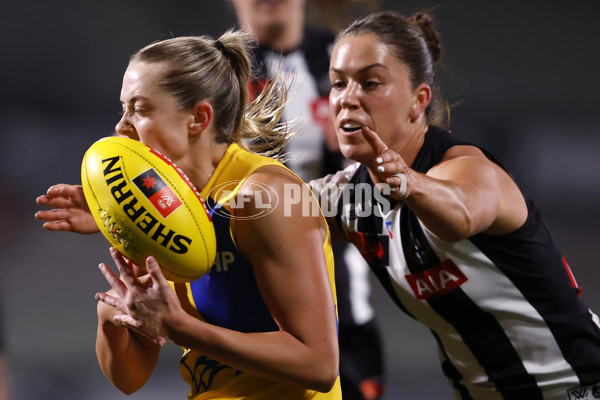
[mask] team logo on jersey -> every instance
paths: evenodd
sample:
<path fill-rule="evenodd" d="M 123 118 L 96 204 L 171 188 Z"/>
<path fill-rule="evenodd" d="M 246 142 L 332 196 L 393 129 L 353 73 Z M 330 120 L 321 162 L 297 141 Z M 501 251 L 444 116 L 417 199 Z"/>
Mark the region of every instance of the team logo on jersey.
<path fill-rule="evenodd" d="M 357 248 L 367 263 L 371 265 L 384 266 L 390 265 L 388 257 L 389 251 L 389 236 L 369 233 L 364 234 L 364 233 L 348 231 L 347 233 L 350 240 Z"/>
<path fill-rule="evenodd" d="M 567 390 L 569 400 L 585 400 L 600 399 L 600 385 L 594 385 L 592 386 L 578 387 Z"/>
<path fill-rule="evenodd" d="M 165 218 L 183 204 L 174 192 L 156 172 L 155 170 L 151 168 L 136 177 L 132 181 L 150 201 L 159 212 Z"/>
<path fill-rule="evenodd" d="M 221 379 L 221 383 L 241 374 L 241 371 L 233 369 L 230 367 L 217 361 L 209 359 L 203 355 L 194 359 L 192 352 L 188 349 L 181 359 L 180 364 L 182 371 L 189 373 L 191 380 L 192 393 L 196 394 L 205 392 L 210 390 L 217 379 Z M 226 375 L 225 379 L 222 375 Z"/>
<path fill-rule="evenodd" d="M 468 280 L 468 279 L 452 260 L 448 259 L 440 264 L 421 272 L 405 276 L 416 297 L 421 300 L 429 300 L 449 293 L 459 287 Z"/>
<path fill-rule="evenodd" d="M 392 222 L 390 221 L 386 221 L 385 224 L 387 230 L 389 235 L 390 239 L 394 239 L 393 234 L 390 228 L 391 228 Z"/>

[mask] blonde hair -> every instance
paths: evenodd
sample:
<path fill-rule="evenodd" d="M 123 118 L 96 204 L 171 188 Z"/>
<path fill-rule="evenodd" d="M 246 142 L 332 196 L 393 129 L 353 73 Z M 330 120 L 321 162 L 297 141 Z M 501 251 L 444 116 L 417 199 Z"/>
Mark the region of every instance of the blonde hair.
<path fill-rule="evenodd" d="M 160 81 L 160 86 L 175 97 L 181 109 L 188 110 L 201 100 L 207 100 L 213 108 L 213 123 L 216 142 L 230 144 L 234 142 L 252 152 L 278 158 L 284 158 L 284 149 L 293 134 L 284 123 L 280 123 L 287 96 L 287 89 L 280 81 L 279 74 L 267 84 L 262 92 L 255 100 L 248 104 L 248 85 L 252 72 L 249 49 L 253 42 L 250 35 L 240 30 L 229 30 L 215 40 L 207 36 L 187 36 L 168 39 L 151 44 L 141 49 L 132 55 L 130 62 L 165 63 L 168 67 Z"/>

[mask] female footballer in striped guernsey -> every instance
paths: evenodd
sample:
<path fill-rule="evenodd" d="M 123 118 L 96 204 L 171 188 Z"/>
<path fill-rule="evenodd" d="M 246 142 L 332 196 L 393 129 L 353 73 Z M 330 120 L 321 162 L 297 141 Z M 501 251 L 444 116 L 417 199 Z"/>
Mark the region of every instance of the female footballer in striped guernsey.
<path fill-rule="evenodd" d="M 347 196 L 353 203 L 337 204 L 339 213 L 331 225 L 357 246 L 398 307 L 428 327 L 437 341 L 443 370 L 459 399 L 572 399 L 585 393 L 600 392 L 600 329 L 597 316 L 584 304 L 566 261 L 554 242 L 535 205 L 500 164 L 488 154 L 443 129 L 445 109 L 440 100 L 433 68 L 441 53 L 439 36 L 429 15 L 418 13 L 408 18 L 394 11 L 370 15 L 354 22 L 336 38 L 330 65 L 331 92 L 330 104 L 342 153 L 357 163 L 344 171 L 311 184 L 314 190 L 350 183 L 350 188 L 364 185 L 387 184 L 391 196 L 382 201 L 380 197 Z M 363 213 L 377 207 L 379 212 Z"/>

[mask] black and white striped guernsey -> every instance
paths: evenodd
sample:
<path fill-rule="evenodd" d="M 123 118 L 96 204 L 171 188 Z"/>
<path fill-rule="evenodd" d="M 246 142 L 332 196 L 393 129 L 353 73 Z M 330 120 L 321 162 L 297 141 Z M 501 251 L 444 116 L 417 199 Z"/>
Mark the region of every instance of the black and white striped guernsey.
<path fill-rule="evenodd" d="M 511 233 L 499 236 L 479 234 L 459 242 L 447 242 L 439 239 L 424 226 L 410 209 L 399 202 L 385 199 L 388 205 L 381 201 L 382 196 L 358 194 L 353 192 L 365 184 L 373 185 L 365 166 L 356 164 L 342 171 L 310 184 L 316 193 L 327 184 L 343 185 L 349 183 L 349 194 L 338 199 L 338 224 L 360 251 L 390 296 L 402 310 L 428 327 L 437 341 L 443 370 L 459 399 L 600 399 L 600 328 L 598 318 L 581 300 L 580 293 L 566 261 L 555 244 L 534 203 L 525 195 L 529 214 L 523 226 Z M 467 144 L 437 127 L 430 127 L 412 169 L 424 173 L 437 163 L 451 146 Z"/>

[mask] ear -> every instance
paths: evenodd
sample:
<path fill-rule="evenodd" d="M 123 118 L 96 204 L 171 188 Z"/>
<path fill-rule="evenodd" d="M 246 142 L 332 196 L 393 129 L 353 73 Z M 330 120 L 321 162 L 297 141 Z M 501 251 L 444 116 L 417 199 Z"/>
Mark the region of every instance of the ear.
<path fill-rule="evenodd" d="M 413 104 L 410 111 L 409 115 L 411 122 L 415 122 L 425 111 L 431 100 L 431 89 L 429 85 L 422 83 L 417 87 L 413 93 Z"/>
<path fill-rule="evenodd" d="M 208 127 L 212 120 L 213 116 L 213 110 L 211 105 L 207 101 L 203 100 L 195 104 L 192 110 L 192 119 L 188 127 L 188 132 L 192 135 L 196 135 L 204 131 Z"/>

